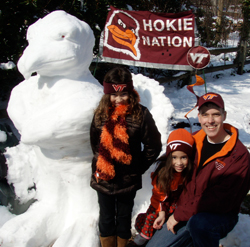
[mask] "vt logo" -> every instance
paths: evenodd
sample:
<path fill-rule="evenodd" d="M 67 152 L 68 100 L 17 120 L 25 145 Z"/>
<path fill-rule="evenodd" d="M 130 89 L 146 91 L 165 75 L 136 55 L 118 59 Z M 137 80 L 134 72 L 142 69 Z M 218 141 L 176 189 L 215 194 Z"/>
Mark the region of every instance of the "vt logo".
<path fill-rule="evenodd" d="M 190 56 L 193 62 L 193 63 L 200 64 L 202 63 L 203 58 L 207 58 L 209 55 L 210 54 L 198 53 L 190 53 Z"/>
<path fill-rule="evenodd" d="M 120 92 L 124 90 L 123 89 L 127 86 L 126 84 L 122 84 L 116 85 L 117 84 L 112 84 L 112 86 L 116 92 Z"/>
<path fill-rule="evenodd" d="M 205 47 L 199 46 L 195 47 L 192 47 L 189 51 L 187 55 L 187 60 L 190 66 L 191 66 L 196 69 L 200 69 L 204 68 L 209 64 L 210 60 L 210 54 L 208 50 Z"/>
<path fill-rule="evenodd" d="M 219 170 L 223 169 L 226 165 L 225 163 L 217 159 L 216 159 L 215 163 L 215 167 L 218 171 Z"/>
<path fill-rule="evenodd" d="M 179 145 L 182 145 L 179 143 L 172 143 L 174 144 L 170 144 L 170 148 L 171 150 L 175 150 Z"/>
<path fill-rule="evenodd" d="M 203 96 L 204 100 L 210 100 L 214 98 L 214 97 L 218 97 L 217 96 L 216 94 L 207 94 Z"/>

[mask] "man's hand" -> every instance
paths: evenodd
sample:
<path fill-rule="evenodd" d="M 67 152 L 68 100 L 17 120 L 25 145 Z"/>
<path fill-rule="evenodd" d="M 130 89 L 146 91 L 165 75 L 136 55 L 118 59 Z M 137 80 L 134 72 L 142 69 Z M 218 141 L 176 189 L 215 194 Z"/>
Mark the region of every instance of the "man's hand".
<path fill-rule="evenodd" d="M 166 224 L 167 224 L 167 229 L 173 233 L 174 234 L 176 234 L 175 230 L 174 232 L 174 228 L 178 223 L 178 221 L 176 221 L 173 214 L 169 217 L 169 218 Z"/>
<path fill-rule="evenodd" d="M 165 211 L 161 211 L 160 210 L 159 215 L 155 220 L 153 226 L 153 228 L 158 230 L 161 229 L 161 228 L 165 221 Z"/>

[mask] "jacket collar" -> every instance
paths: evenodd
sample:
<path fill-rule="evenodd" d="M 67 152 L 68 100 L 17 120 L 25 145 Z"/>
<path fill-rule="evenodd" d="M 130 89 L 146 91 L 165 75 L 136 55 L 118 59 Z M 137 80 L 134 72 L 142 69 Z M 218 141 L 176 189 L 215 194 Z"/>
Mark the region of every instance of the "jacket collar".
<path fill-rule="evenodd" d="M 224 123 L 223 126 L 223 127 L 231 136 L 230 138 L 219 152 L 214 155 L 204 162 L 203 166 L 207 163 L 214 159 L 218 157 L 221 157 L 227 155 L 227 153 L 231 151 L 234 147 L 238 138 L 238 129 L 229 124 Z M 196 133 L 193 137 L 194 137 L 196 143 L 196 147 L 198 154 L 198 159 L 197 166 L 198 166 L 200 162 L 201 152 L 203 144 L 203 141 L 206 136 L 206 134 L 202 128 L 201 130 Z"/>

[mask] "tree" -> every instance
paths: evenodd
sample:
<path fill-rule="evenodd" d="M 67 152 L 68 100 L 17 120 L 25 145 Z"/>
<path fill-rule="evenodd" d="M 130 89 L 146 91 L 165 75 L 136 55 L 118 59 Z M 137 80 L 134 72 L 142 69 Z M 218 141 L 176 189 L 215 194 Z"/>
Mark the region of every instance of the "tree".
<path fill-rule="evenodd" d="M 10 0 L 6 1 L 2 0 L 0 3 L 0 48 L 1 46 L 0 55 L 0 62 L 6 62 L 10 60 L 16 63 L 22 53 L 23 48 L 27 45 L 26 39 L 25 39 L 27 27 L 38 19 L 35 16 L 34 18 L 35 8 L 32 4 L 30 4 L 26 1 L 24 2 L 16 0 Z"/>
<path fill-rule="evenodd" d="M 242 8 L 243 20 L 243 24 L 241 30 L 241 41 L 245 41 L 249 42 L 250 34 L 250 21 L 249 23 L 250 17 L 250 0 L 243 0 L 242 3 Z"/>

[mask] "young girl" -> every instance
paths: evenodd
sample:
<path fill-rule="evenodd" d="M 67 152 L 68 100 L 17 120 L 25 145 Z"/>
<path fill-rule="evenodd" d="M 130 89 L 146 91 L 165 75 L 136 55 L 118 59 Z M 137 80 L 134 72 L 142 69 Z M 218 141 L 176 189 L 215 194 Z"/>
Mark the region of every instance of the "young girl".
<path fill-rule="evenodd" d="M 167 148 L 166 153 L 157 160 L 158 166 L 155 172 L 151 174 L 153 188 L 152 192 L 151 203 L 146 213 L 140 214 L 138 215 L 134 226 L 139 233 L 135 238 L 133 242 L 132 240 L 126 247 L 143 245 L 154 235 L 154 229 L 160 229 L 170 214 L 172 214 L 175 209 L 177 200 L 186 184 L 191 178 L 193 166 L 191 160 L 193 156 L 193 150 L 194 140 L 191 134 L 186 129 L 177 129 L 170 133 L 167 143 Z"/>
<path fill-rule="evenodd" d="M 100 239 L 102 247 L 116 247 L 116 241 L 118 247 L 125 247 L 131 235 L 131 217 L 136 191 L 142 187 L 141 175 L 145 172 L 158 156 L 161 150 L 161 136 L 150 113 L 147 108 L 139 104 L 139 94 L 134 90 L 131 72 L 124 68 L 114 68 L 108 72 L 105 76 L 103 84 L 104 88 L 104 94 L 95 112 L 92 122 L 90 132 L 91 145 L 94 155 L 92 163 L 92 168 L 91 187 L 97 191 L 100 214 L 99 223 Z"/>

